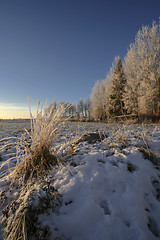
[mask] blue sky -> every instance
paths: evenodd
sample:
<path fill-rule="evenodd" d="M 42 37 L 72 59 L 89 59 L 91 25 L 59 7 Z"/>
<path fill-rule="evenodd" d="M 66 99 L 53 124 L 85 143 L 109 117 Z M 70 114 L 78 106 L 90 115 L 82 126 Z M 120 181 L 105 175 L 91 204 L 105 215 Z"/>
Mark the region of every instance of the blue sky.
<path fill-rule="evenodd" d="M 0 104 L 0 118 L 3 118 L 7 113 L 9 117 L 26 116 L 24 111 L 28 111 L 28 96 L 30 97 L 31 105 L 35 105 L 39 99 L 43 104 L 47 97 L 49 102 L 55 100 L 59 101 L 78 102 L 80 98 L 88 98 L 96 81 L 104 79 L 111 66 L 115 56 L 119 56 L 123 59 L 126 54 L 130 43 L 134 41 L 136 33 L 142 25 L 151 25 L 153 20 L 158 21 L 160 14 L 160 0 L 154 0 L 148 1 L 142 0 L 136 1 L 114 0 L 110 1 L 104 0 L 0 0 Z"/>

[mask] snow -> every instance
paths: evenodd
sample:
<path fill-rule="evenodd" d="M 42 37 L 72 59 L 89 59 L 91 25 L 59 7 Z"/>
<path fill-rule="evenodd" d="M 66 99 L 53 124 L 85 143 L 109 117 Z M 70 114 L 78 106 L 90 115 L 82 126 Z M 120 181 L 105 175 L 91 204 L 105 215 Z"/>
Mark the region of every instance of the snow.
<path fill-rule="evenodd" d="M 139 151 L 139 146 L 145 146 L 146 142 L 150 147 L 152 151 L 160 152 L 160 126 L 123 126 L 105 125 L 87 125 L 84 126 L 91 132 L 102 129 L 106 132 L 107 138 L 101 142 L 90 144 L 86 142 L 81 142 L 75 145 L 75 154 L 68 155 L 63 148 L 63 158 L 66 163 L 51 171 L 48 177 L 51 181 L 51 185 L 55 188 L 62 197 L 62 205 L 55 212 L 51 210 L 39 215 L 39 224 L 42 226 L 49 226 L 51 233 L 47 239 L 51 240 L 55 239 L 66 240 L 98 240 L 155 240 L 160 239 L 160 200 L 157 196 L 160 186 L 160 174 L 159 169 L 154 166 L 151 161 L 145 159 L 143 153 Z M 76 128 L 73 123 L 68 129 L 63 131 L 63 136 L 70 131 Z M 61 141 L 56 144 L 62 154 Z M 4 187 L 5 181 L 0 186 L 1 191 Z M 143 138 L 145 135 L 145 143 Z"/>
<path fill-rule="evenodd" d="M 150 177 L 152 176 L 156 177 L 154 169 L 150 163 L 142 158 L 142 154 L 135 150 L 133 151 L 127 156 L 127 162 L 134 162 L 138 170 L 134 173 L 127 172 L 125 162 L 119 162 L 119 167 L 112 165 L 112 160 L 115 161 L 115 156 L 113 155 L 108 161 L 107 157 L 104 164 L 98 161 L 102 153 L 100 151 L 94 152 L 83 157 L 86 162 L 83 166 L 77 166 L 73 172 L 72 170 L 73 177 L 63 169 L 56 174 L 56 180 L 54 184 L 55 187 L 63 197 L 64 203 L 58 215 L 52 214 L 49 216 L 48 221 L 52 229 L 56 228 L 59 229 L 60 237 L 64 235 L 68 239 L 74 239 L 78 240 L 83 239 L 125 239 L 156 239 L 147 227 L 148 217 L 148 212 L 144 209 L 148 208 L 151 209 L 150 199 L 154 190 L 151 184 Z M 156 208 L 156 211 L 160 214 L 160 205 L 156 201 L 152 201 L 152 209 Z M 126 158 L 123 159 L 116 156 L 116 160 L 126 161 Z M 72 202 L 69 204 L 64 204 L 68 202 Z"/>

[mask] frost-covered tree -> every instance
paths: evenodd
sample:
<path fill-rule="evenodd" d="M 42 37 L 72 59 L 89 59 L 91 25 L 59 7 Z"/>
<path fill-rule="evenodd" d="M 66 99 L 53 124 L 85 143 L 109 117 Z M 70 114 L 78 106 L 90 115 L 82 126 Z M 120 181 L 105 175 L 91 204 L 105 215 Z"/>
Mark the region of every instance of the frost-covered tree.
<path fill-rule="evenodd" d="M 110 76 L 109 78 L 111 86 L 110 85 L 109 96 L 109 103 L 108 101 L 109 112 L 111 116 L 116 116 L 123 115 L 124 113 L 124 107 L 123 96 L 126 80 L 124 72 L 124 69 L 120 57 L 116 57 L 115 60 L 115 66 L 114 63 L 110 71 Z"/>
<path fill-rule="evenodd" d="M 77 106 L 77 109 L 78 115 L 80 118 L 84 118 L 84 102 L 83 98 L 80 98 L 79 102 Z"/>
<path fill-rule="evenodd" d="M 138 114 L 138 100 L 139 84 L 139 80 L 137 74 L 137 61 L 138 63 L 137 56 L 137 52 L 136 52 L 134 44 L 131 44 L 128 52 L 126 57 L 125 58 L 125 65 L 124 70 L 126 77 L 126 81 L 123 97 L 125 108 L 128 114 Z"/>
<path fill-rule="evenodd" d="M 151 27 L 147 26 L 143 26 L 138 32 L 135 39 L 135 43 L 131 44 L 129 50 L 125 59 L 125 72 L 127 79 L 126 87 L 124 95 L 124 99 L 126 108 L 128 112 L 136 113 L 140 115 L 150 116 L 159 114 L 160 102 L 160 26 L 153 22 Z"/>
<path fill-rule="evenodd" d="M 92 90 L 91 97 L 90 96 L 91 106 L 91 113 L 92 117 L 96 120 L 105 120 L 107 117 L 107 111 L 106 113 L 107 105 L 108 90 L 107 85 L 108 87 L 106 80 L 102 80 L 104 81 L 97 81 L 94 86 Z"/>
<path fill-rule="evenodd" d="M 71 118 L 69 117 L 74 117 L 76 109 L 75 104 L 74 104 L 71 102 L 67 103 L 64 103 L 65 109 L 65 116 Z"/>
<path fill-rule="evenodd" d="M 86 99 L 88 100 L 84 100 L 84 117 L 88 119 L 90 118 L 90 108 L 91 102 L 90 104 L 90 99 Z"/>
<path fill-rule="evenodd" d="M 77 111 L 76 106 L 76 104 L 74 103 L 69 103 L 69 116 L 71 116 L 73 118 L 77 117 L 76 116 Z"/>
<path fill-rule="evenodd" d="M 50 103 L 47 110 L 48 112 L 52 111 L 53 114 L 55 112 L 57 108 L 57 103 L 55 99 L 54 101 Z"/>

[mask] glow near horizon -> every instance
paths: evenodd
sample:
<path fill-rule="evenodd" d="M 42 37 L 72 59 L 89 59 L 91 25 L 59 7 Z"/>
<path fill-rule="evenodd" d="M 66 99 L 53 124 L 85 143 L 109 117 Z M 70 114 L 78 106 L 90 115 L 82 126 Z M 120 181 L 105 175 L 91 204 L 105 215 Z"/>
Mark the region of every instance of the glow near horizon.
<path fill-rule="evenodd" d="M 0 102 L 0 119 L 14 119 L 18 118 L 25 119 L 30 118 L 29 107 L 24 106 L 20 106 L 9 104 L 1 104 Z M 36 111 L 36 107 L 31 108 L 31 110 L 34 117 Z"/>

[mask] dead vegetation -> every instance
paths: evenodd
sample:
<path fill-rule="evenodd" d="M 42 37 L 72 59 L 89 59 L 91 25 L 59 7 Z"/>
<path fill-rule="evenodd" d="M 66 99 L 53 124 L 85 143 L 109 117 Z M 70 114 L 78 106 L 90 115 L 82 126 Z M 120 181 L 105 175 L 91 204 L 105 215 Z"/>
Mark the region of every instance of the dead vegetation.
<path fill-rule="evenodd" d="M 38 221 L 38 215 L 43 213 L 50 209 L 55 212 L 61 204 L 61 197 L 59 193 L 51 186 L 50 186 L 49 182 L 47 182 L 42 186 L 36 184 L 23 187 L 18 198 L 14 200 L 4 208 L 2 212 L 3 214 L 3 219 L 5 222 L 5 234 L 4 239 L 7 240 L 19 239 L 22 240 L 35 239 L 44 240 L 49 238 L 50 232 L 50 228 L 42 227 Z"/>
<path fill-rule="evenodd" d="M 101 133 L 96 132 L 98 133 L 85 133 L 78 139 L 73 143 L 76 144 L 80 144 L 78 143 L 86 141 L 90 144 L 93 144 L 98 141 L 99 142 L 103 140 L 107 137 L 105 134 Z"/>
<path fill-rule="evenodd" d="M 56 141 L 59 134 L 59 130 L 65 121 L 63 117 L 65 110 L 63 105 L 59 106 L 57 110 L 53 112 L 51 108 L 48 112 L 47 103 L 43 112 L 43 105 L 40 110 L 38 105 L 37 115 L 35 119 L 31 112 L 31 107 L 30 109 L 31 131 L 25 130 L 17 140 L 16 145 L 16 154 L 17 164 L 14 168 L 10 168 L 10 159 L 8 160 L 8 168 L 5 174 L 10 171 L 10 181 L 13 186 L 18 186 L 20 189 L 18 196 L 13 199 L 7 206 L 3 207 L 2 211 L 3 221 L 5 225 L 4 231 L 5 235 L 4 239 L 8 240 L 19 239 L 27 240 L 32 239 L 33 235 L 36 239 L 47 240 L 51 230 L 47 228 L 41 229 L 41 226 L 38 226 L 38 214 L 41 214 L 49 208 L 55 211 L 56 207 L 60 205 L 60 196 L 56 190 L 48 184 L 44 187 L 44 178 L 48 172 L 52 167 L 60 162 L 59 158 L 53 148 L 53 145 Z M 6 163 L 5 161 L 1 166 L 1 169 Z M 35 201 L 37 205 L 33 205 Z M 5 192 L 4 195 L 4 200 L 5 198 Z"/>
<path fill-rule="evenodd" d="M 138 148 L 140 152 L 142 152 L 145 159 L 146 159 L 152 162 L 152 163 L 155 167 L 155 168 L 159 169 L 160 167 L 160 154 L 151 150 L 151 149 L 144 147 L 146 146 L 142 146 Z"/>
<path fill-rule="evenodd" d="M 14 182 L 17 180 L 22 182 L 26 184 L 28 180 L 32 181 L 32 178 L 41 179 L 53 165 L 58 165 L 59 159 L 56 153 L 52 147 L 58 136 L 61 125 L 66 121 L 63 117 L 65 110 L 64 106 L 62 105 L 53 113 L 52 108 L 48 113 L 47 108 L 47 104 L 43 113 L 43 105 L 40 110 L 38 105 L 37 115 L 35 119 L 32 114 L 30 108 L 31 127 L 31 131 L 29 132 L 26 130 L 24 134 L 22 134 L 18 141 L 16 146 L 17 154 L 16 156 L 17 160 L 17 165 L 12 173 L 12 181 Z"/>

